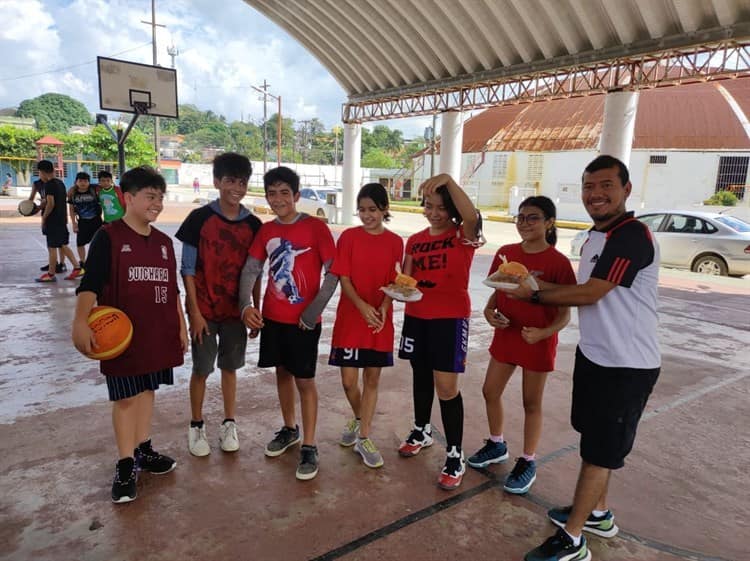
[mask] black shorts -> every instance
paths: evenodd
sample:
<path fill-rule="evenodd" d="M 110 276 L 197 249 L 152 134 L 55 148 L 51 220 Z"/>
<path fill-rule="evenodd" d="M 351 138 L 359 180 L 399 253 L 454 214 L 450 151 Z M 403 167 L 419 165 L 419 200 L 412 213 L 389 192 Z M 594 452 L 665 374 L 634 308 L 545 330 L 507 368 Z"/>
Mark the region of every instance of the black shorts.
<path fill-rule="evenodd" d="M 60 248 L 69 244 L 69 232 L 66 225 L 61 226 L 63 227 L 57 226 L 45 228 L 44 235 L 45 233 L 48 248 Z"/>
<path fill-rule="evenodd" d="M 580 455 L 587 463 L 610 469 L 618 469 L 623 467 L 625 459 L 632 449 L 639 420 L 660 372 L 660 368 L 644 369 L 606 367 L 593 363 L 577 348 L 574 371 L 571 422 L 573 428 L 581 434 L 580 445 Z"/>
<path fill-rule="evenodd" d="M 295 324 L 280 323 L 264 318 L 264 326 L 261 331 L 259 358 L 258 366 L 262 368 L 282 366 L 296 378 L 314 378 L 315 374 L 318 356 L 318 344 L 321 333 L 321 323 L 317 323 L 313 330 L 302 330 Z"/>
<path fill-rule="evenodd" d="M 328 364 L 333 366 L 358 368 L 375 367 L 388 367 L 393 366 L 393 352 L 378 351 L 371 349 L 345 348 L 332 348 L 329 358 Z"/>
<path fill-rule="evenodd" d="M 77 247 L 82 247 L 90 243 L 95 233 L 102 225 L 102 221 L 100 217 L 96 217 L 91 219 L 78 219 L 78 231 L 76 241 Z"/>
<path fill-rule="evenodd" d="M 145 391 L 154 391 L 159 389 L 160 384 L 173 385 L 173 369 L 170 368 L 159 371 L 140 375 L 128 376 L 105 376 L 108 389 L 109 401 L 117 401 L 133 397 Z"/>
<path fill-rule="evenodd" d="M 469 323 L 468 318 L 428 319 L 423 319 L 405 315 L 398 353 L 399 358 L 406 359 L 434 370 L 458 373 L 465 371 L 466 360 L 468 347 Z"/>

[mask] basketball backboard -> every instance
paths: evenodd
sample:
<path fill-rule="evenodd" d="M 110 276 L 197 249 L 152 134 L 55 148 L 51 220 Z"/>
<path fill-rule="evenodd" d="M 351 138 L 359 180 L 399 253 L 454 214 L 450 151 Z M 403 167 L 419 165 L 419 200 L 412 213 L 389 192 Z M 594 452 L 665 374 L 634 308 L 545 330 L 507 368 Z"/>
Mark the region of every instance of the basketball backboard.
<path fill-rule="evenodd" d="M 102 57 L 97 57 L 100 104 L 101 109 L 126 113 L 136 113 L 154 116 L 178 118 L 176 70 Z"/>

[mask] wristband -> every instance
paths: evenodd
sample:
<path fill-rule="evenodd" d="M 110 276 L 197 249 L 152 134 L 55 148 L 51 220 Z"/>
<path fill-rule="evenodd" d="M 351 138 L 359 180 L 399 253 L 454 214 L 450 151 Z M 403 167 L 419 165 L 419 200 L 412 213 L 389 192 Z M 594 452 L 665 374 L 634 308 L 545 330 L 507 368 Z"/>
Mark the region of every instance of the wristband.
<path fill-rule="evenodd" d="M 540 297 L 540 290 L 537 290 L 533 291 L 530 298 L 530 302 L 534 304 L 541 304 Z"/>

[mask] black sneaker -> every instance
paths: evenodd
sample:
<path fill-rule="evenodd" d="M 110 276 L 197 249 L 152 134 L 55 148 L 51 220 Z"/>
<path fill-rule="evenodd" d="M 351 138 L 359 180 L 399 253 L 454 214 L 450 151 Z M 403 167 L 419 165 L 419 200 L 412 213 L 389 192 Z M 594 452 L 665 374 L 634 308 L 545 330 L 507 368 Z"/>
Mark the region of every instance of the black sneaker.
<path fill-rule="evenodd" d="M 63 263 L 58 263 L 56 266 L 56 272 L 57 274 L 68 271 L 67 270 L 67 266 Z"/>
<path fill-rule="evenodd" d="M 49 270 L 49 264 L 43 265 L 45 266 L 40 267 L 40 271 L 44 271 L 45 272 Z"/>
<path fill-rule="evenodd" d="M 300 438 L 299 430 L 298 426 L 291 428 L 285 426 L 276 432 L 274 438 L 265 446 L 265 455 L 271 457 L 275 457 L 282 454 L 291 446 L 299 442 Z"/>
<path fill-rule="evenodd" d="M 123 503 L 130 502 L 136 499 L 136 475 L 135 462 L 133 458 L 123 458 L 116 464 L 115 475 L 112 486 L 111 496 L 114 503 Z"/>
<path fill-rule="evenodd" d="M 527 553 L 524 558 L 525 561 L 591 561 L 591 554 L 588 549 L 585 537 L 581 535 L 581 540 L 579 545 L 575 546 L 569 535 L 562 529 L 558 529 L 556 533 L 545 541 L 542 545 Z"/>
<path fill-rule="evenodd" d="M 592 533 L 605 538 L 611 538 L 618 534 L 619 529 L 615 522 L 614 516 L 611 510 L 607 510 L 605 514 L 601 516 L 597 516 L 591 513 L 588 517 L 583 528 L 584 531 Z M 561 528 L 564 528 L 572 510 L 572 506 L 567 506 L 550 509 L 547 514 L 551 522 Z"/>
<path fill-rule="evenodd" d="M 171 458 L 154 451 L 151 445 L 151 440 L 148 440 L 135 449 L 135 458 L 137 469 L 155 474 L 165 474 L 175 469 L 177 462 Z"/>
<path fill-rule="evenodd" d="M 296 472 L 296 478 L 300 480 L 309 480 L 314 478 L 318 472 L 318 452 L 316 446 L 306 445 L 302 445 L 300 453 L 300 460 Z"/>

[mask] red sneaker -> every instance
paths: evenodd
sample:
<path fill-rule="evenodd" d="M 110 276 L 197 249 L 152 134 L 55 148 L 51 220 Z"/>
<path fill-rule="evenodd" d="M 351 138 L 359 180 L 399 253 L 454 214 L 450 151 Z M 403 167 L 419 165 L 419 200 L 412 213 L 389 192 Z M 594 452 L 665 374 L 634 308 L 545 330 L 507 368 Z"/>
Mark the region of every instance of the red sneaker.
<path fill-rule="evenodd" d="M 463 452 L 458 450 L 454 445 L 448 452 L 445 465 L 438 479 L 438 486 L 446 490 L 453 490 L 459 487 L 466 469 Z"/>
<path fill-rule="evenodd" d="M 35 279 L 35 282 L 42 283 L 47 283 L 56 282 L 56 277 L 54 274 L 44 273 L 39 277 Z"/>
<path fill-rule="evenodd" d="M 85 271 L 81 268 L 74 268 L 72 272 L 67 276 L 66 275 L 65 280 L 74 280 L 79 278 L 83 276 Z"/>
<path fill-rule="evenodd" d="M 419 427 L 415 426 L 410 434 L 404 442 L 399 446 L 398 453 L 404 457 L 411 457 L 416 455 L 420 452 L 422 448 L 428 447 L 432 445 L 433 441 L 430 430 L 425 430 L 425 427 Z"/>

